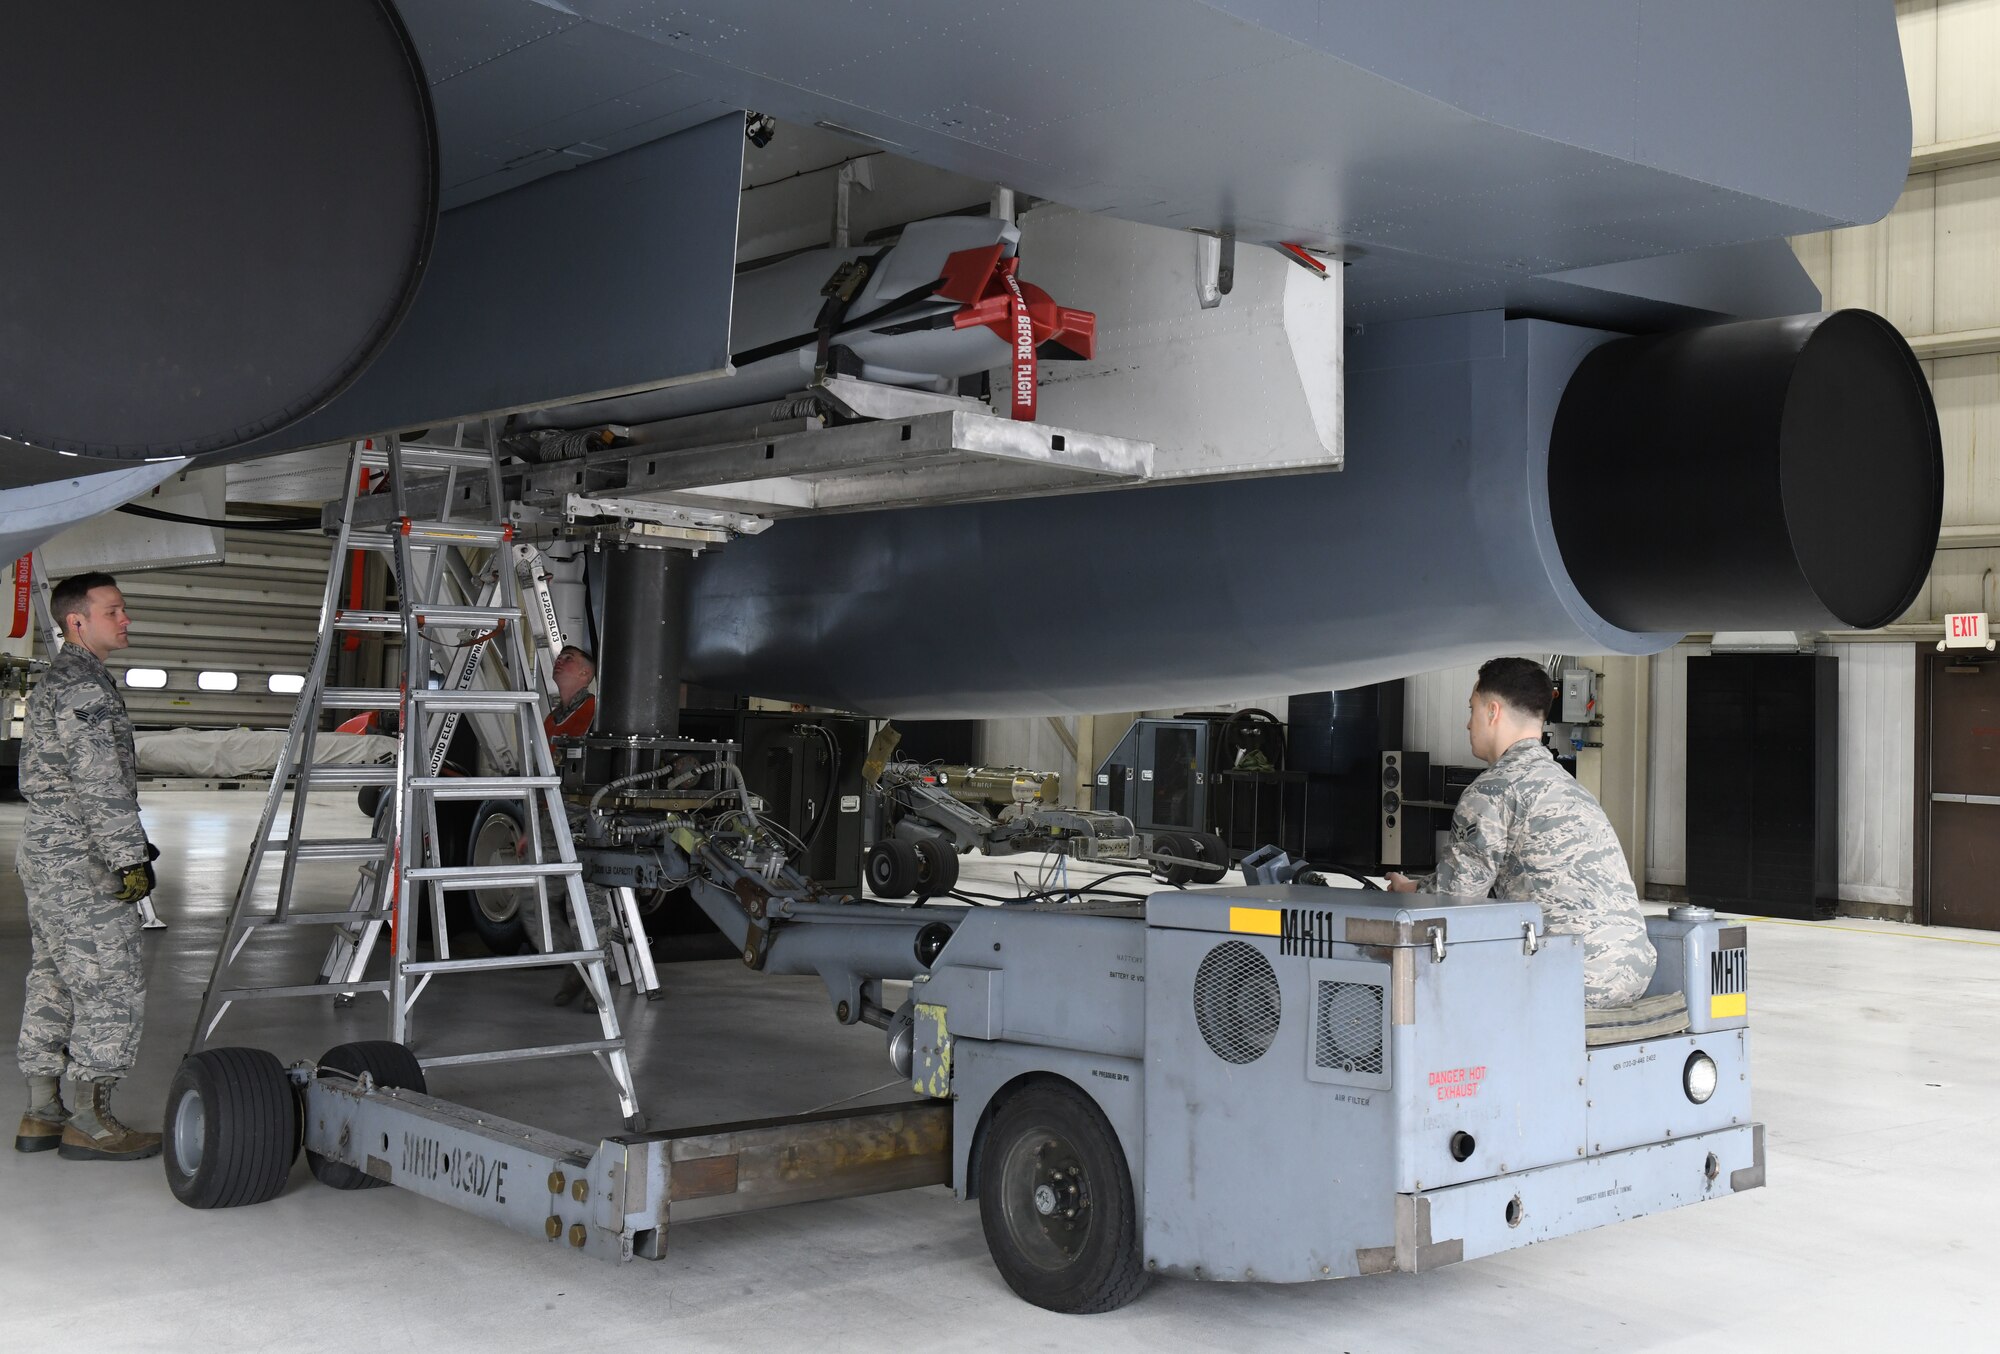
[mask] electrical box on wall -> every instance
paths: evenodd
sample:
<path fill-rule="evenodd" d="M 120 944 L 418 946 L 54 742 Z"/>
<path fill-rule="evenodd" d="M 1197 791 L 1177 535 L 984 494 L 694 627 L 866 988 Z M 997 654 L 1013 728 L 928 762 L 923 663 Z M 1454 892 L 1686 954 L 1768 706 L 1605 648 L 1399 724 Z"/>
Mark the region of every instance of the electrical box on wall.
<path fill-rule="evenodd" d="M 1599 732 L 1603 724 L 1603 713 L 1599 700 L 1600 674 L 1591 668 L 1567 667 L 1561 670 L 1549 721 L 1551 738 L 1557 756 L 1572 773 L 1576 772 L 1575 755 L 1585 749 L 1603 747 Z"/>
<path fill-rule="evenodd" d="M 1561 672 L 1560 698 L 1558 721 L 1566 724 L 1577 725 L 1592 723 L 1596 716 L 1598 674 L 1590 669 L 1569 668 Z"/>

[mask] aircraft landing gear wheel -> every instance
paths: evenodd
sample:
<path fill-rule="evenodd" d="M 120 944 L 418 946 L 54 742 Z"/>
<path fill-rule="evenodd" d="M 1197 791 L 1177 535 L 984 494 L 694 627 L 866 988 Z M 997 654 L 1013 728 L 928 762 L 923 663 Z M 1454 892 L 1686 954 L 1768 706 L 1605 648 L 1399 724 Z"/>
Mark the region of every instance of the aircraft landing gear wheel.
<path fill-rule="evenodd" d="M 493 956 L 509 956 L 520 953 L 527 944 L 526 904 L 534 897 L 531 889 L 519 887 L 471 889 L 470 917 L 476 933 Z M 470 832 L 466 863 L 473 866 L 518 864 L 522 861 L 525 829 L 515 806 L 504 801 L 490 801 L 481 807 Z"/>
<path fill-rule="evenodd" d="M 924 837 L 912 843 L 918 859 L 919 871 L 915 889 L 920 898 L 927 899 L 947 894 L 956 886 L 959 876 L 959 859 L 949 842 L 940 837 Z"/>
<path fill-rule="evenodd" d="M 1018 1297 L 1049 1310 L 1077 1315 L 1115 1310 L 1134 1299 L 1147 1282 L 1138 1244 L 1135 1202 L 1128 1166 L 1114 1131 L 1094 1103 L 1073 1085 L 1053 1080 L 1033 1082 L 1006 1098 L 986 1127 L 979 1149 L 978 1188 L 982 1225 L 995 1266 Z"/>
<path fill-rule="evenodd" d="M 1222 882 L 1232 862 L 1227 843 L 1218 835 L 1205 832 L 1182 833 L 1182 840 L 1196 849 L 1189 853 L 1204 862 L 1203 867 L 1192 872 L 1191 882 L 1202 885 L 1210 885 Z"/>
<path fill-rule="evenodd" d="M 893 838 L 886 838 L 869 847 L 866 859 L 866 873 L 870 889 L 878 898 L 899 899 L 908 896 L 918 885 L 921 869 L 916 849 L 908 842 Z"/>
<path fill-rule="evenodd" d="M 319 1061 L 320 1071 L 339 1073 L 354 1077 L 367 1073 L 378 1086 L 423 1092 L 427 1089 L 424 1073 L 414 1054 L 404 1045 L 387 1040 L 349 1042 L 330 1049 Z M 307 1151 L 308 1164 L 314 1176 L 323 1184 L 336 1189 L 355 1190 L 377 1188 L 387 1183 L 344 1163 L 335 1162 L 316 1152 Z"/>
<path fill-rule="evenodd" d="M 282 1064 L 268 1050 L 218 1047 L 193 1054 L 184 1060 L 171 1083 L 163 1125 L 165 1174 L 172 1193 L 185 1205 L 200 1209 L 235 1207 L 268 1201 L 283 1191 L 301 1141 L 301 1113 L 293 1086 Z"/>

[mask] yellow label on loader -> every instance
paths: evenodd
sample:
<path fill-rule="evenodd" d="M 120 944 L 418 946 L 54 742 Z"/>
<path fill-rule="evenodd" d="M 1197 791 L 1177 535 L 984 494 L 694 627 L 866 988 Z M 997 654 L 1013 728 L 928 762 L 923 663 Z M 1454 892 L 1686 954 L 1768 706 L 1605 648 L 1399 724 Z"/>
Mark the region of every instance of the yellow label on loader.
<path fill-rule="evenodd" d="M 1280 935 L 1280 912 L 1276 909 L 1241 907 L 1231 906 L 1229 916 L 1229 928 L 1231 932 L 1273 936 Z"/>

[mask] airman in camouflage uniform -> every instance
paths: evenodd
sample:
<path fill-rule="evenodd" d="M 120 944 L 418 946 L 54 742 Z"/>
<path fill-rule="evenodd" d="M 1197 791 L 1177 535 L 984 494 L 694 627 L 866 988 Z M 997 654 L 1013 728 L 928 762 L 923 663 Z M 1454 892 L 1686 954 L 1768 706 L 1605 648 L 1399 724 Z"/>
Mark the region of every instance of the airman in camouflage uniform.
<path fill-rule="evenodd" d="M 103 657 L 127 644 L 124 603 L 109 575 L 91 574 L 59 584 L 51 600 L 68 638 L 28 699 L 19 771 L 20 787 L 29 804 L 16 861 L 26 900 L 33 944 L 17 1056 L 31 1089 L 31 1105 L 17 1136 L 18 1151 L 57 1149 L 64 1158 L 130 1160 L 160 1151 L 160 1136 L 126 1129 L 108 1111 L 109 1088 L 132 1069 L 139 1045 L 145 993 L 137 902 L 151 889 L 154 852 L 139 821 L 132 729 L 127 711 Z M 59 1091 L 64 1076 L 75 1084 L 67 1107 Z"/>
<path fill-rule="evenodd" d="M 1526 660 L 1510 659 L 1488 664 L 1473 694 L 1470 727 L 1474 753 L 1493 764 L 1464 790 L 1453 817 L 1450 846 L 1434 874 L 1406 880 L 1392 874 L 1391 884 L 1446 895 L 1534 902 L 1541 907 L 1549 932 L 1583 937 L 1586 1007 L 1627 1006 L 1644 996 L 1657 962 L 1623 851 L 1601 806 L 1552 756 L 1539 740 L 1550 689 L 1546 673 Z M 1510 676 L 1521 680 L 1523 709 L 1486 685 L 1506 687 Z M 1490 679 L 1487 671 L 1501 664 L 1523 664 L 1534 675 L 1502 669 Z M 1492 717 L 1496 695 L 1501 709 Z"/>

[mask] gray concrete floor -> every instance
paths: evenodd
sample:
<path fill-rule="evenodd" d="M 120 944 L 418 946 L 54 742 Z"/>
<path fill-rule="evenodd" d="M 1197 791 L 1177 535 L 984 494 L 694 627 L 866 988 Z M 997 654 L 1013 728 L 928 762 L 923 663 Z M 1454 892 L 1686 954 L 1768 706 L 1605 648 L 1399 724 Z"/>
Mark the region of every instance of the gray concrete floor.
<path fill-rule="evenodd" d="M 394 1189 L 345 1194 L 318 1186 L 301 1164 L 282 1197 L 259 1207 L 203 1213 L 182 1208 L 166 1189 L 160 1163 L 86 1164 L 0 1152 L 0 1349 L 185 1350 L 473 1349 L 499 1351 L 661 1346 L 697 1349 L 991 1348 L 1440 1350 L 1925 1350 L 1993 1348 L 2000 1192 L 1991 1156 L 2000 1127 L 2000 936 L 1862 922 L 1814 923 L 1752 923 L 1755 1112 L 1768 1126 L 1770 1188 L 1430 1273 L 1295 1287 L 1158 1282 L 1128 1309 L 1095 1318 L 1061 1318 L 1016 1301 L 987 1261 L 976 1210 L 938 1188 L 689 1225 L 674 1233 L 666 1261 L 616 1267 L 526 1239 Z M 805 1110 L 881 1087 L 890 1077 L 877 1031 L 835 1025 L 815 979 L 760 978 L 727 961 L 668 966 L 661 1001 L 623 1000 L 634 1057 L 653 1123 L 693 1123 Z M 150 1010 L 140 1064 L 118 1100 L 132 1121 L 154 1127 L 191 1024 L 262 798 L 257 793 L 155 792 L 145 799 L 147 828 L 164 852 L 159 907 L 172 929 L 148 936 Z M 573 1060 L 435 1075 L 432 1091 L 582 1138 L 617 1131 L 615 1104 L 595 1066 Z M 590 1022 L 547 1005 L 552 975 L 457 979 L 465 995 L 439 990 L 418 1011 L 435 1046 L 547 1035 Z M 379 1003 L 339 1012 L 318 998 L 231 1012 L 221 1041 L 265 1045 L 291 1061 L 383 1030 Z M 10 867 L 0 873 L 0 1039 L 11 1048 L 28 948 L 19 884 Z M 271 980 L 309 980 L 318 952 L 310 943 L 273 953 Z M 360 818 L 331 808 L 311 835 L 361 835 Z M 11 866 L 22 812 L 0 804 L 0 852 Z M 978 861 L 967 877 L 1002 882 L 1019 866 Z M 338 866 L 324 865 L 327 897 L 347 895 Z"/>

